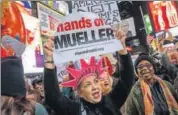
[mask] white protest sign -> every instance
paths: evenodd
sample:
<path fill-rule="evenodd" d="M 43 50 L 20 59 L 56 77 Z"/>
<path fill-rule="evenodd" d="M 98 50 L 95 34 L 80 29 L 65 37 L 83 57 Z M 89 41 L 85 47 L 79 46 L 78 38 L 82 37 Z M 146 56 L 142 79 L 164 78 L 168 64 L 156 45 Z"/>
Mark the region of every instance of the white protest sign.
<path fill-rule="evenodd" d="M 96 14 L 102 18 L 103 20 L 104 18 L 105 24 L 109 25 L 118 24 L 120 21 L 121 20 L 118 7 L 117 2 L 118 1 L 72 1 L 72 10 L 73 14 L 75 12 L 91 12 Z"/>
<path fill-rule="evenodd" d="M 57 72 L 58 82 L 62 82 L 64 78 L 64 77 L 68 75 L 68 73 L 66 69 L 66 68 L 68 65 L 68 63 L 62 63 L 64 64 L 60 64 L 56 65 L 57 69 Z"/>
<path fill-rule="evenodd" d="M 61 63 L 61 64 L 56 65 L 57 70 L 57 74 L 58 82 L 64 82 L 62 81 L 66 78 L 65 77 L 69 76 L 68 72 L 66 68 L 69 67 L 73 66 L 72 67 L 73 69 L 73 67 L 77 69 L 80 68 L 80 61 L 78 60 L 74 62 L 72 62 L 74 64 L 70 65 L 71 62 Z"/>
<path fill-rule="evenodd" d="M 126 34 L 127 38 L 133 37 L 136 36 L 136 31 L 133 17 L 129 18 L 124 20 L 122 20 L 121 25 L 121 27 Z"/>
<path fill-rule="evenodd" d="M 73 60 L 78 60 L 78 59 L 101 55 L 103 54 L 110 53 L 123 49 L 123 48 L 119 40 L 115 39 L 113 31 L 109 25 L 105 25 L 104 21 L 97 15 L 93 13 L 87 12 L 79 12 L 77 13 L 73 13 L 63 18 L 61 18 L 61 22 L 58 26 L 57 32 L 54 38 L 54 61 L 56 65 L 61 63 L 66 62 Z"/>
<path fill-rule="evenodd" d="M 40 20 L 41 33 L 42 35 L 53 36 L 55 33 L 57 28 L 57 24 L 60 23 L 60 18 L 64 16 L 63 15 L 55 11 L 39 2 L 37 2 L 37 5 L 38 17 Z"/>

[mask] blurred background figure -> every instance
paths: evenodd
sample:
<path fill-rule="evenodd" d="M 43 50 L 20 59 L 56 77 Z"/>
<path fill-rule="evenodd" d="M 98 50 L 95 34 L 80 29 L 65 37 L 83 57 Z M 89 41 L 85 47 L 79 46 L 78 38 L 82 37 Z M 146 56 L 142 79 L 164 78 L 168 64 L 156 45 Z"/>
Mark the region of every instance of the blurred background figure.
<path fill-rule="evenodd" d="M 22 115 L 26 114 L 31 115 L 48 115 L 48 114 L 44 107 L 40 104 L 32 100 L 28 99 L 26 93 L 27 91 L 25 83 L 24 74 L 23 68 L 22 61 L 20 58 L 13 56 L 12 57 L 2 58 L 1 67 L 2 67 L 1 70 L 2 71 L 1 76 L 2 83 L 1 84 L 1 107 L 2 115 Z"/>
<path fill-rule="evenodd" d="M 41 99 L 39 100 L 43 101 L 44 99 L 44 88 L 42 80 L 42 78 L 39 78 L 32 81 L 32 83 L 33 89 L 37 90 L 39 92 L 40 96 Z"/>

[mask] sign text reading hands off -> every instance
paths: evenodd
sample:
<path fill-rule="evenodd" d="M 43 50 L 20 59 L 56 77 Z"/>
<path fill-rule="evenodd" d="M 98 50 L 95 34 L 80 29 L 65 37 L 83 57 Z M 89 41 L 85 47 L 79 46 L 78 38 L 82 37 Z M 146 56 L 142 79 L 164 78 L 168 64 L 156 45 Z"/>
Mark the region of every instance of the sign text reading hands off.
<path fill-rule="evenodd" d="M 54 60 L 56 56 L 57 61 L 58 63 L 60 58 L 62 60 L 59 62 L 63 62 L 70 61 L 71 59 L 76 60 L 77 60 L 81 58 L 99 55 L 107 53 L 110 53 L 122 49 L 122 45 L 121 45 L 120 41 L 115 39 L 114 34 L 112 29 L 110 25 L 105 25 L 104 21 L 98 16 L 96 14 L 88 12 L 77 12 L 79 13 L 74 13 L 62 18 L 61 22 L 58 26 L 57 31 L 54 42 L 55 46 L 54 53 Z"/>

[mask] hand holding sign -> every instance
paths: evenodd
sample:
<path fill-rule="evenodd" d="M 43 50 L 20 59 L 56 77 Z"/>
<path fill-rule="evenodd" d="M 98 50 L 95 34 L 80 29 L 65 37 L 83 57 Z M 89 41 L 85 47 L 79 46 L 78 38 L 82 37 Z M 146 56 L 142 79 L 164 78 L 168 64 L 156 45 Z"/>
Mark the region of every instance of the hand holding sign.
<path fill-rule="evenodd" d="M 125 32 L 121 29 L 117 29 L 119 30 L 116 30 L 115 37 L 116 35 L 116 39 L 120 40 L 122 45 L 124 46 L 122 47 L 126 47 L 125 40 L 126 42 L 126 36 Z"/>
<path fill-rule="evenodd" d="M 119 54 L 124 55 L 128 53 L 126 47 L 126 37 L 127 39 L 126 33 L 120 28 L 118 28 L 114 30 L 115 32 L 116 39 L 120 40 L 121 43 L 124 49 L 119 51 Z"/>
<path fill-rule="evenodd" d="M 48 61 L 52 61 L 53 59 L 53 51 L 54 43 L 54 39 L 52 38 L 50 39 L 48 39 L 44 45 L 44 46 L 45 60 Z"/>
<path fill-rule="evenodd" d="M 49 69 L 54 69 L 55 67 L 54 63 L 53 62 L 53 52 L 54 42 L 53 38 L 49 39 L 48 39 L 44 45 L 43 47 L 44 49 L 45 63 L 45 67 Z"/>
<path fill-rule="evenodd" d="M 61 22 L 58 26 L 57 32 L 55 36 L 54 43 L 54 60 L 56 65 L 60 64 L 60 63 L 77 60 L 81 58 L 85 58 L 93 56 L 97 56 L 100 55 L 114 52 L 123 49 L 122 42 L 121 44 L 120 40 L 123 40 L 123 44 L 125 44 L 125 40 L 121 39 L 124 37 L 122 35 L 118 34 L 118 40 L 115 38 L 112 27 L 109 25 L 105 25 L 104 21 L 97 15 L 93 13 L 87 12 L 81 12 L 77 13 L 74 13 L 67 16 L 63 18 L 61 18 Z M 124 32 L 120 32 L 118 33 L 122 33 Z"/>

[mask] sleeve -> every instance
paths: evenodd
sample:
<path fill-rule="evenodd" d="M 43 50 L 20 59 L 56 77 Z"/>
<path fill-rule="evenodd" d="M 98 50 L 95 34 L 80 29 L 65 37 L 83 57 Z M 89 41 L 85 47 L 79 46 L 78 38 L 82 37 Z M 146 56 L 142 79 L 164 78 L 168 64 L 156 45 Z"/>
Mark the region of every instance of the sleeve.
<path fill-rule="evenodd" d="M 48 112 L 46 110 L 41 104 L 37 103 L 35 106 L 35 115 L 48 115 Z"/>
<path fill-rule="evenodd" d="M 165 54 L 163 54 L 161 59 L 161 63 L 163 66 L 167 71 L 167 73 L 171 78 L 173 81 L 177 76 L 178 71 L 177 67 L 170 63 L 168 56 Z"/>
<path fill-rule="evenodd" d="M 125 104 L 126 108 L 125 106 L 125 114 L 123 115 L 139 115 L 139 112 L 137 111 L 136 104 L 135 106 L 133 99 L 133 95 L 132 97 L 131 93 L 127 99 L 126 103 Z"/>
<path fill-rule="evenodd" d="M 62 94 L 59 89 L 57 80 L 56 69 L 49 69 L 45 68 L 44 73 L 44 82 L 45 96 L 45 100 L 48 105 L 55 111 L 58 113 L 65 114 L 67 114 L 71 106 L 72 107 L 76 107 L 77 103 L 71 100 L 65 96 L 63 95 Z"/>
<path fill-rule="evenodd" d="M 120 56 L 120 60 L 123 67 L 121 71 L 120 72 L 120 79 L 116 85 L 111 93 L 111 95 L 110 95 L 113 101 L 114 103 L 115 101 L 116 106 L 120 108 L 124 103 L 126 100 L 133 85 L 134 81 L 134 72 L 133 65 L 130 54 L 126 54 L 128 55 L 124 55 Z M 117 71 L 119 71 L 118 69 Z"/>
<path fill-rule="evenodd" d="M 170 83 L 166 81 L 165 81 L 167 85 L 173 96 L 177 102 L 178 104 L 178 95 L 171 83 Z"/>

